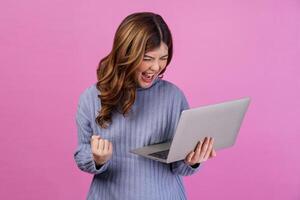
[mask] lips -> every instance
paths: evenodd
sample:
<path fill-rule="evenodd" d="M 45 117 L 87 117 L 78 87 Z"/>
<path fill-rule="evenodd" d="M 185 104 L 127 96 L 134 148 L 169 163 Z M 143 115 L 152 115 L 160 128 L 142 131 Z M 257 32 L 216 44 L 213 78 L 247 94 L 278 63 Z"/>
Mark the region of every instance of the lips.
<path fill-rule="evenodd" d="M 143 72 L 142 75 L 146 78 L 153 78 L 154 74 L 150 74 Z"/>
<path fill-rule="evenodd" d="M 148 82 L 148 83 L 152 81 L 154 77 L 155 74 L 148 74 L 144 72 L 143 71 L 142 76 L 143 81 Z"/>

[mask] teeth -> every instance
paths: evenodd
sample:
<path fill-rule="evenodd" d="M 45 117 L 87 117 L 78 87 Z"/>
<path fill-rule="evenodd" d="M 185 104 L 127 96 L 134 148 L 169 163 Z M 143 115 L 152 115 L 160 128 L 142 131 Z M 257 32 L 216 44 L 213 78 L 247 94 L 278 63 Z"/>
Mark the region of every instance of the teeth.
<path fill-rule="evenodd" d="M 153 74 L 148 74 L 143 72 L 142 74 L 149 78 L 149 77 L 153 77 L 155 75 Z"/>
<path fill-rule="evenodd" d="M 143 77 L 145 77 L 145 79 L 152 80 L 154 76 L 154 74 L 150 75 L 145 73 L 142 73 Z"/>

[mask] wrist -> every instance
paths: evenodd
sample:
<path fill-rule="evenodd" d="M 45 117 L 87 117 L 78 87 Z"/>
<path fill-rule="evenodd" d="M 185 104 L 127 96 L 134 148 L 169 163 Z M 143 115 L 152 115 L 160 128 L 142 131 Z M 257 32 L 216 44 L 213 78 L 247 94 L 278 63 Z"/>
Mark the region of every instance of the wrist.
<path fill-rule="evenodd" d="M 95 156 L 93 156 L 93 157 L 95 164 L 99 166 L 104 164 L 105 162 L 105 161 L 95 158 Z"/>
<path fill-rule="evenodd" d="M 95 161 L 94 160 L 95 166 L 97 170 L 101 168 L 104 164 L 99 164 Z"/>
<path fill-rule="evenodd" d="M 201 163 L 197 163 L 189 166 L 193 167 L 191 168 L 197 168 L 200 164 Z"/>

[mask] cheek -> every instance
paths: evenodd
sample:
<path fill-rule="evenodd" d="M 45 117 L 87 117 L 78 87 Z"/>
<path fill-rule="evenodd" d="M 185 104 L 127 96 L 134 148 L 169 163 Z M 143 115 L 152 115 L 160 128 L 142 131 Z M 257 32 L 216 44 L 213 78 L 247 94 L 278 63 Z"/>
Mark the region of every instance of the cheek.
<path fill-rule="evenodd" d="M 164 67 L 167 63 L 167 60 L 164 60 L 163 63 Z"/>
<path fill-rule="evenodd" d="M 161 70 L 159 71 L 162 71 L 165 67 L 166 69 L 167 61 L 166 61 L 162 63 L 161 63 L 160 67 L 161 65 Z"/>
<path fill-rule="evenodd" d="M 139 65 L 138 70 L 138 71 L 142 72 L 147 70 L 151 65 L 149 63 L 143 62 Z"/>

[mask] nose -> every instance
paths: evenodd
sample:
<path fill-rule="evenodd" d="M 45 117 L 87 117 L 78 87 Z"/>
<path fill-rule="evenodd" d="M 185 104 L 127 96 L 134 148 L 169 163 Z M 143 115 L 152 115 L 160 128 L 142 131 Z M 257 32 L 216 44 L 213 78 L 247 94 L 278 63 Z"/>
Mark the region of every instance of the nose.
<path fill-rule="evenodd" d="M 158 72 L 160 70 L 160 66 L 158 61 L 156 61 L 151 67 L 152 70 Z"/>

